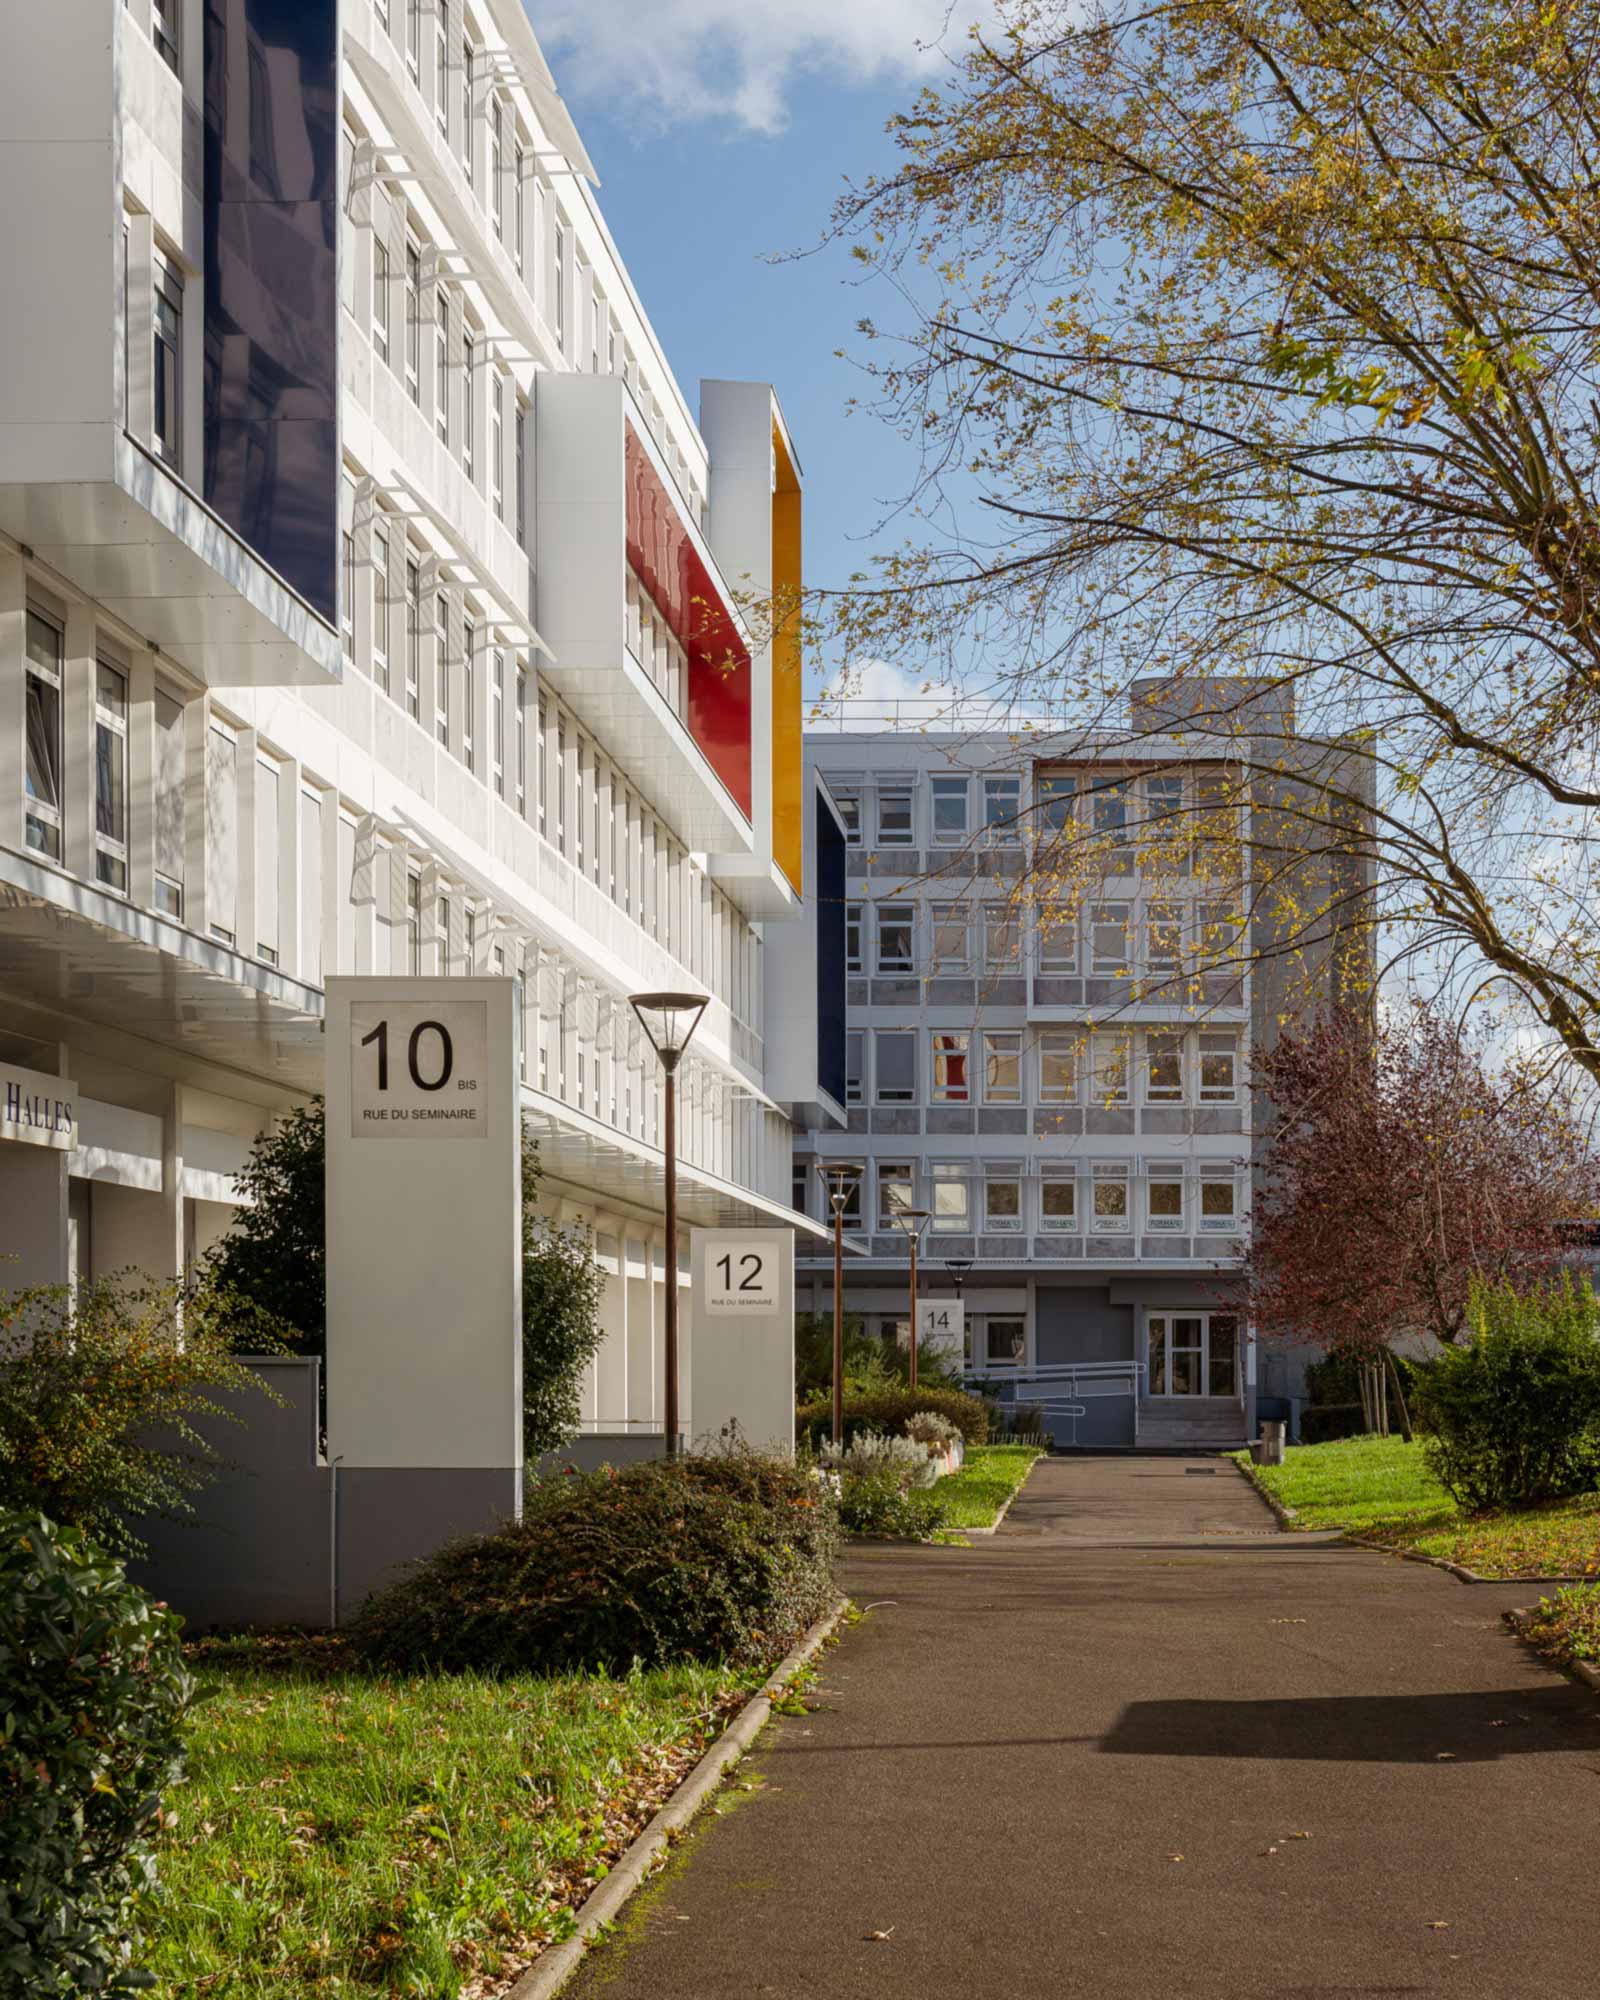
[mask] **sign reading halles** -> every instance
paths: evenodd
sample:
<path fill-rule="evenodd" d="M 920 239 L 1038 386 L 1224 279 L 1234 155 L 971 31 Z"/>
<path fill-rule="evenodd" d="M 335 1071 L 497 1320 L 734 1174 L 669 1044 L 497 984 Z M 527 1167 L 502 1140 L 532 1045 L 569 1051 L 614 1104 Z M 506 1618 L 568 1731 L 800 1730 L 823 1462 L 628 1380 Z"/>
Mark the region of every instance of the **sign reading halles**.
<path fill-rule="evenodd" d="M 353 1002 L 350 1007 L 351 1135 L 356 1138 L 484 1138 L 489 1130 L 489 1065 L 486 1003 L 432 999 L 415 1002 Z"/>

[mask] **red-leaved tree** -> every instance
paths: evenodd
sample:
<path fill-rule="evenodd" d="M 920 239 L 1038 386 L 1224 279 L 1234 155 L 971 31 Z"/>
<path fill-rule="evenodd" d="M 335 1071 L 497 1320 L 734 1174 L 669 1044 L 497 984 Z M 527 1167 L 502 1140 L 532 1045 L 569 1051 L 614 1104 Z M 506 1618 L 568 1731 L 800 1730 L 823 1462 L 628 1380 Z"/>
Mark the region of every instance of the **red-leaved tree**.
<path fill-rule="evenodd" d="M 1401 1334 L 1427 1332 L 1448 1343 L 1463 1331 L 1471 1278 L 1532 1277 L 1558 1263 L 1570 1224 L 1595 1214 L 1600 1181 L 1589 1145 L 1558 1093 L 1513 1067 L 1492 1069 L 1480 1045 L 1426 1009 L 1377 1026 L 1353 1017 L 1326 1018 L 1258 1053 L 1252 1079 L 1270 1102 L 1271 1123 L 1245 1267 L 1250 1310 L 1259 1332 L 1377 1357 Z"/>

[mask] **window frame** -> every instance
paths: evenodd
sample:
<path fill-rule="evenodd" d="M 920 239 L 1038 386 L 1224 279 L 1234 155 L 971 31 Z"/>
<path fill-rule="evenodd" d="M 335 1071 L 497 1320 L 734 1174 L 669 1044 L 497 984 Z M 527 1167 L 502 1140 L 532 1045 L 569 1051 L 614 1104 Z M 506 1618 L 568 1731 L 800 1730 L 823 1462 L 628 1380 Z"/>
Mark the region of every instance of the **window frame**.
<path fill-rule="evenodd" d="M 1003 774 L 986 774 L 983 780 L 983 833 L 989 845 L 1011 847 L 1021 843 L 1021 775 Z"/>
<path fill-rule="evenodd" d="M 1026 1104 L 1026 1079 L 1023 1064 L 1023 1035 L 1019 1029 L 983 1029 L 982 1034 L 983 1101 L 985 1105 L 1016 1106 Z M 1004 1085 L 995 1080 L 997 1063 L 1009 1066 L 1012 1082 Z"/>
<path fill-rule="evenodd" d="M 873 1027 L 873 1067 L 874 1103 L 884 1107 L 915 1105 L 918 1101 L 917 1033 L 914 1029 Z M 884 1056 L 886 1043 L 896 1048 L 902 1048 L 909 1053 L 909 1083 L 886 1086 Z M 901 1038 L 889 1044 L 889 1038 Z"/>
<path fill-rule="evenodd" d="M 1083 1221 L 1082 1206 L 1077 1199 L 1079 1177 L 1075 1163 L 1065 1164 L 1046 1162 L 1040 1168 L 1040 1201 L 1038 1227 L 1040 1233 L 1050 1235 L 1081 1234 Z M 1051 1214 L 1045 1191 L 1066 1190 L 1068 1215 Z"/>
<path fill-rule="evenodd" d="M 916 907 L 914 903 L 875 903 L 874 942 L 874 964 L 876 973 L 881 976 L 902 976 L 916 973 Z M 897 954 L 886 951 L 886 934 L 904 929 L 905 950 Z"/>
<path fill-rule="evenodd" d="M 930 947 L 929 970 L 932 975 L 969 972 L 971 968 L 971 903 L 962 901 L 934 903 L 930 907 Z M 941 932 L 950 934 L 959 932 L 959 944 L 955 950 L 945 950 L 940 943 Z"/>
<path fill-rule="evenodd" d="M 1183 1106 L 1187 1101 L 1188 1064 L 1187 1059 L 1187 1036 L 1182 1030 L 1147 1029 L 1143 1032 L 1140 1065 L 1143 1103 L 1149 1107 Z M 1176 1062 L 1176 1082 L 1156 1082 L 1157 1062 Z"/>
<path fill-rule="evenodd" d="M 1236 1104 L 1240 1102 L 1242 1078 L 1242 1052 L 1239 1035 L 1230 1031 L 1201 1030 L 1198 1035 L 1195 1068 L 1197 1088 L 1196 1101 L 1200 1104 Z M 1207 1058 L 1225 1057 L 1228 1063 L 1230 1081 L 1225 1086 L 1208 1084 L 1206 1080 Z"/>
<path fill-rule="evenodd" d="M 1012 1160 L 986 1160 L 983 1169 L 983 1207 L 981 1234 L 1023 1234 L 1026 1226 L 1024 1199 L 1025 1172 L 1022 1163 Z M 991 1190 L 1008 1186 L 1015 1189 L 1015 1208 L 1012 1214 L 997 1213 L 992 1205 Z"/>
<path fill-rule="evenodd" d="M 847 901 L 845 905 L 845 965 L 847 974 L 865 975 L 865 904 L 860 901 Z M 853 954 L 851 948 L 852 933 L 855 940 L 855 948 Z"/>
<path fill-rule="evenodd" d="M 1131 1160 L 1092 1162 L 1090 1172 L 1091 1199 L 1088 1219 L 1092 1235 L 1133 1235 L 1133 1164 Z M 1120 1208 L 1109 1199 L 1110 1191 L 1121 1189 Z M 1102 1188 L 1108 1191 L 1108 1199 L 1104 1207 L 1100 1198 Z"/>
<path fill-rule="evenodd" d="M 930 1040 L 930 1078 L 929 1103 L 939 1105 L 969 1105 L 973 1100 L 971 1062 L 971 1030 L 934 1028 L 928 1031 Z"/>
<path fill-rule="evenodd" d="M 1038 1101 L 1040 1105 L 1061 1106 L 1077 1104 L 1083 1080 L 1085 1035 L 1079 1029 L 1050 1027 L 1040 1031 L 1038 1039 Z M 1070 1077 L 1062 1094 L 1053 1094 L 1049 1085 L 1047 1064 L 1065 1060 L 1070 1067 Z"/>
<path fill-rule="evenodd" d="M 876 799 L 876 843 L 878 847 L 914 848 L 916 844 L 915 831 L 915 786 L 908 784 L 897 784 L 879 788 Z M 886 809 L 892 801 L 895 806 L 895 818 L 898 823 L 900 804 L 904 807 L 904 831 L 896 824 L 892 831 Z"/>
<path fill-rule="evenodd" d="M 64 753 L 65 749 L 65 632 L 62 623 L 30 601 L 26 605 L 24 621 L 23 727 L 23 844 L 25 849 L 60 864 L 65 855 Z M 35 682 L 53 696 L 53 701 L 38 704 L 41 717 L 53 707 L 54 727 L 47 735 L 30 730 L 29 681 Z M 34 787 L 29 749 L 36 744 L 44 750 L 55 797 L 47 801 Z M 29 643 L 35 621 L 53 636 L 55 657 L 51 666 L 35 658 Z M 40 838 L 30 837 L 37 827 Z"/>
<path fill-rule="evenodd" d="M 937 846 L 961 846 L 970 838 L 971 820 L 970 779 L 946 773 L 931 775 L 929 782 L 930 812 L 930 844 Z M 941 826 L 941 807 L 945 803 L 959 806 L 959 825 L 948 827 Z"/>
<path fill-rule="evenodd" d="M 129 720 L 130 676 L 126 669 L 97 655 L 95 663 L 94 717 L 94 830 L 95 876 L 97 884 L 126 896 L 129 885 Z M 109 706 L 103 699 L 103 677 L 109 677 L 120 687 L 120 703 Z M 115 817 L 121 830 L 114 830 L 102 824 L 102 819 Z M 103 788 L 102 779 L 110 775 L 109 795 Z"/>
<path fill-rule="evenodd" d="M 152 282 L 152 363 L 154 374 L 151 412 L 152 442 L 157 458 L 181 473 L 183 442 L 183 330 L 184 276 L 170 257 L 158 247 L 153 261 Z M 162 431 L 161 415 L 164 408 L 170 418 L 169 431 Z M 170 316 L 170 333 L 164 329 L 162 306 Z"/>

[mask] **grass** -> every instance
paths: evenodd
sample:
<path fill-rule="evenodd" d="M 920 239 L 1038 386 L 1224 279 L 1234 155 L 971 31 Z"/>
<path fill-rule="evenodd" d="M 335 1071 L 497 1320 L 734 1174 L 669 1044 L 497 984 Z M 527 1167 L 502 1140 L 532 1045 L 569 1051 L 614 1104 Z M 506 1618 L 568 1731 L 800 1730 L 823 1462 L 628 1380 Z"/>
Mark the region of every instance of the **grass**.
<path fill-rule="evenodd" d="M 1246 1452 L 1234 1455 L 1279 1502 L 1296 1510 L 1298 1529 L 1338 1529 L 1395 1547 L 1456 1562 L 1488 1577 L 1600 1576 L 1600 1493 L 1481 1517 L 1464 1514 L 1431 1473 L 1422 1446 L 1373 1436 L 1289 1449 L 1283 1467 L 1253 1467 Z"/>
<path fill-rule="evenodd" d="M 1600 1586 L 1586 1584 L 1563 1587 L 1550 1597 L 1542 1598 L 1525 1625 L 1526 1634 L 1542 1651 L 1559 1660 L 1600 1661 Z"/>
<path fill-rule="evenodd" d="M 1012 1444 L 968 1447 L 962 1470 L 939 1481 L 933 1492 L 947 1508 L 946 1529 L 957 1530 L 991 1526 L 996 1522 L 1003 1507 L 1024 1482 L 1034 1462 L 1043 1455 L 1036 1447 Z"/>
<path fill-rule="evenodd" d="M 197 1643 L 193 1659 L 207 1698 L 191 1717 L 188 1782 L 170 1796 L 161 1854 L 164 1913 L 145 1960 L 164 1995 L 296 2000 L 403 1994 L 421 2000 L 478 2000 L 504 1991 L 521 1967 L 572 1928 L 571 1912 L 763 1676 L 689 1665 L 616 1679 L 576 1676 L 382 1678 L 360 1671 L 337 1639 Z"/>

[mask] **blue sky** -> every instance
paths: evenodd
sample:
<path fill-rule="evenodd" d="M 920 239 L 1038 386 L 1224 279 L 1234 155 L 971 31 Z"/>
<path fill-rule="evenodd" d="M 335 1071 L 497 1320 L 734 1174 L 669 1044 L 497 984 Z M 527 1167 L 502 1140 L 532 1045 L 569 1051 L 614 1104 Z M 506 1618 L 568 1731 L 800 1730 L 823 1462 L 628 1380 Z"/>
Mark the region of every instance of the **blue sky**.
<path fill-rule="evenodd" d="M 905 491 L 913 471 L 910 452 L 871 414 L 847 410 L 861 377 L 835 350 L 862 351 L 856 321 L 885 307 L 853 282 L 856 268 L 842 247 L 774 265 L 767 258 L 817 243 L 846 174 L 858 178 L 894 157 L 882 126 L 941 60 L 918 48 L 945 32 L 947 0 L 813 0 L 803 13 L 753 0 L 653 0 L 528 0 L 529 15 L 602 179 L 598 199 L 691 404 L 701 376 L 765 378 L 776 384 L 807 478 L 807 581 L 835 585 L 864 564 L 870 549 L 903 539 L 904 524 L 877 532 L 889 505 Z M 887 669 L 878 668 L 873 693 L 894 692 Z"/>

